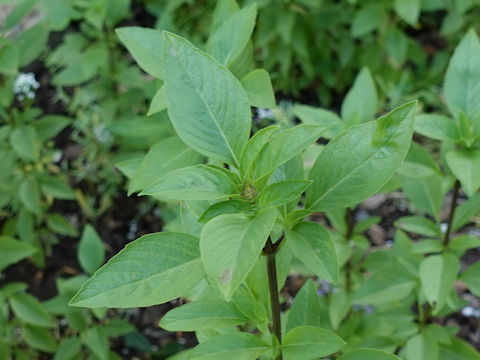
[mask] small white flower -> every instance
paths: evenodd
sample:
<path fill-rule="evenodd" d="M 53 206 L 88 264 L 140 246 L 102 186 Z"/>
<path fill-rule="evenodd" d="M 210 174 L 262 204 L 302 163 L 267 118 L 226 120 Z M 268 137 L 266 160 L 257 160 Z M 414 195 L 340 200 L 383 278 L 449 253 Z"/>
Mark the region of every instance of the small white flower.
<path fill-rule="evenodd" d="M 442 223 L 441 222 L 440 227 L 442 233 L 446 233 L 446 232 L 448 228 L 448 224 L 446 223 Z"/>
<path fill-rule="evenodd" d="M 98 124 L 93 130 L 93 132 L 95 136 L 100 143 L 105 143 L 109 142 L 112 138 L 112 136 L 110 132 L 107 129 L 105 124 Z"/>
<path fill-rule="evenodd" d="M 257 115 L 259 119 L 269 118 L 273 118 L 274 116 L 274 114 L 272 110 L 267 108 L 258 108 L 257 111 Z"/>
<path fill-rule="evenodd" d="M 14 82 L 13 87 L 14 93 L 16 94 L 19 101 L 23 101 L 25 98 L 33 100 L 35 97 L 35 91 L 40 87 L 40 83 L 35 79 L 34 73 L 19 73 Z"/>
<path fill-rule="evenodd" d="M 62 151 L 58 150 L 56 150 L 52 155 L 52 161 L 53 163 L 57 163 L 61 160 L 63 155 Z"/>

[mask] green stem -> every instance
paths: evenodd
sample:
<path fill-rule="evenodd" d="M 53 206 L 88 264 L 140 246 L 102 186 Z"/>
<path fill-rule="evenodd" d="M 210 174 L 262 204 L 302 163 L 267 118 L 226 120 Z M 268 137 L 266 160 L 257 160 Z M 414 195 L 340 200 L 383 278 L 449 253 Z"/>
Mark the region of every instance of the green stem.
<path fill-rule="evenodd" d="M 447 230 L 446 231 L 443 239 L 443 243 L 444 247 L 448 246 L 450 240 L 450 236 L 455 212 L 458 198 L 460 186 L 460 184 L 459 180 L 456 180 L 454 185 L 453 192 L 452 200 L 450 205 L 450 209 L 449 213 Z"/>
<path fill-rule="evenodd" d="M 265 246 L 265 253 L 267 257 L 267 266 L 270 296 L 272 317 L 272 327 L 273 333 L 276 337 L 280 345 L 282 340 L 280 310 L 279 296 L 277 275 L 276 266 L 276 261 L 275 257 L 277 248 L 272 242 L 269 237 Z M 283 360 L 281 350 L 276 360 Z"/>

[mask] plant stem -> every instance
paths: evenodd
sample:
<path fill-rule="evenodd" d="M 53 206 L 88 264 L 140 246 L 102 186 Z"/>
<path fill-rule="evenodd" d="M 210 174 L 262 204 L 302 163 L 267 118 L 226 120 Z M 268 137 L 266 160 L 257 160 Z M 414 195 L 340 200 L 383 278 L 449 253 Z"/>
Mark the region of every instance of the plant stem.
<path fill-rule="evenodd" d="M 280 309 L 279 296 L 277 275 L 276 266 L 276 261 L 275 257 L 277 248 L 272 242 L 269 237 L 265 246 L 265 251 L 267 258 L 267 266 L 270 296 L 272 317 L 272 325 L 273 333 L 276 337 L 280 345 L 281 344 L 282 338 L 281 328 Z M 283 359 L 282 355 L 281 350 L 276 360 L 281 360 Z"/>
<path fill-rule="evenodd" d="M 444 236 L 443 243 L 444 247 L 448 246 L 450 240 L 450 236 L 452 228 L 453 221 L 457 203 L 458 195 L 459 195 L 460 183 L 458 179 L 454 183 L 452 200 L 451 202 L 448 220 L 448 224 L 446 232 Z"/>

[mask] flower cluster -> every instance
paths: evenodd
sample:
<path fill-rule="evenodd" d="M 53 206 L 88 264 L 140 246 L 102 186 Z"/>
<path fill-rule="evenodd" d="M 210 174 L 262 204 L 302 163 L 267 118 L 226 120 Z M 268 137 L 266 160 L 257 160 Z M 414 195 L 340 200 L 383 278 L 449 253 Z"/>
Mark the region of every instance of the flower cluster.
<path fill-rule="evenodd" d="M 35 91 L 40 87 L 40 83 L 35 79 L 35 75 L 32 73 L 19 73 L 14 82 L 13 87 L 14 93 L 16 94 L 19 101 L 23 101 L 25 98 L 30 99 L 35 99 Z"/>

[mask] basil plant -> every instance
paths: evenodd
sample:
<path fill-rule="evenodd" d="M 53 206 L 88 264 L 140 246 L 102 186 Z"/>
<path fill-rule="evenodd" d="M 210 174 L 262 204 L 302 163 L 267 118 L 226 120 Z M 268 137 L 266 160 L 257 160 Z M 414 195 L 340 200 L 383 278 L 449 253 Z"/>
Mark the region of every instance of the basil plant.
<path fill-rule="evenodd" d="M 207 43 L 205 53 L 185 39 L 169 32 L 135 28 L 123 28 L 117 32 L 142 68 L 146 68 L 163 81 L 157 100 L 162 103 L 177 134 L 157 146 L 165 156 L 154 163 L 151 151 L 142 161 L 128 169 L 133 180 L 137 171 L 148 175 L 132 189 L 163 202 L 180 202 L 191 209 L 197 226 L 145 235 L 129 244 L 85 282 L 70 304 L 81 307 L 142 307 L 168 302 L 180 296 L 192 301 L 170 311 L 161 319 L 160 326 L 171 331 L 195 331 L 200 345 L 178 356 L 188 359 L 316 359 L 331 355 L 343 360 L 374 358 L 380 360 L 399 359 L 394 355 L 374 349 L 357 349 L 341 354 L 346 342 L 329 329 L 321 328 L 318 315 L 308 309 L 308 297 L 298 297 L 288 315 L 281 312 L 279 291 L 285 282 L 293 257 L 297 258 L 318 277 L 336 283 L 339 277 L 337 253 L 328 232 L 321 224 L 307 220 L 311 214 L 352 206 L 372 195 L 390 180 L 409 150 L 417 102 L 406 103 L 379 119 L 353 126 L 335 136 L 323 149 L 306 179 L 302 154 L 335 124 L 283 126 L 275 125 L 261 129 L 251 136 L 251 106 L 273 97 L 268 74 L 263 70 L 239 71 L 239 64 L 252 54 L 247 51 L 256 11 L 254 4 L 223 14 Z M 245 26 L 236 26 L 245 22 L 253 24 L 247 32 Z M 149 172 L 147 163 L 156 169 Z"/>

